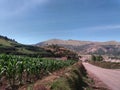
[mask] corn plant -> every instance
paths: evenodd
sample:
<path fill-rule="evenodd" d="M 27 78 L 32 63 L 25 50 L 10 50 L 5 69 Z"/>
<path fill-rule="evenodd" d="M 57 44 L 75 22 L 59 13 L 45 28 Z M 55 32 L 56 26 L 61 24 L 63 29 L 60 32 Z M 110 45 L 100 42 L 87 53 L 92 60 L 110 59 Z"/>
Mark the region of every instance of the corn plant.
<path fill-rule="evenodd" d="M 75 63 L 75 61 L 71 60 L 66 61 L 56 60 L 45 59 L 39 58 L 34 58 L 22 56 L 8 55 L 0 55 L 0 77 L 1 79 L 3 75 L 7 78 L 9 85 L 12 89 L 12 90 L 14 89 L 13 86 L 17 84 L 19 85 L 26 84 L 28 82 L 33 82 L 37 80 L 42 78 L 42 77 L 50 72 L 52 72 L 56 70 L 58 70 L 62 68 L 66 67 Z"/>

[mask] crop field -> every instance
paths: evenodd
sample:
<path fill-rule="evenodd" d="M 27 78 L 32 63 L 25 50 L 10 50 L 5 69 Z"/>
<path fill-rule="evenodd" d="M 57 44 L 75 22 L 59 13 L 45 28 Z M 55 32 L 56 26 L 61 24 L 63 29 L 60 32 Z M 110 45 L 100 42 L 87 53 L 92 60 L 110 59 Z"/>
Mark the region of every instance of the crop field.
<path fill-rule="evenodd" d="M 71 60 L 64 61 L 60 60 L 54 60 L 39 58 L 34 58 L 23 56 L 7 55 L 0 55 L 0 87 L 7 88 L 9 90 L 17 90 L 15 89 L 22 85 L 29 84 L 27 83 L 32 83 L 39 79 L 43 78 L 43 76 L 45 76 L 52 72 L 56 70 L 58 70 L 62 68 L 64 68 L 71 65 L 75 63 L 77 61 Z"/>

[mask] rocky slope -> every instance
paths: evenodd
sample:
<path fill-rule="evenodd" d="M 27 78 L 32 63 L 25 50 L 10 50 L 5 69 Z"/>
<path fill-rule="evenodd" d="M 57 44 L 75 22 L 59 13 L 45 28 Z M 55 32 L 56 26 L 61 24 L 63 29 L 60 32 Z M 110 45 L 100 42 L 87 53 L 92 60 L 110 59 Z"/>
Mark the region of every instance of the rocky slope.
<path fill-rule="evenodd" d="M 38 44 L 35 45 L 39 46 L 43 46 L 55 44 L 56 46 L 56 44 L 60 46 L 64 46 L 64 47 L 77 52 L 81 54 L 98 54 L 105 55 L 103 54 L 112 55 L 120 55 L 120 42 L 115 41 L 101 42 L 97 42 L 85 41 L 71 40 L 62 40 L 56 39 L 53 39 L 46 41 L 38 43 Z"/>

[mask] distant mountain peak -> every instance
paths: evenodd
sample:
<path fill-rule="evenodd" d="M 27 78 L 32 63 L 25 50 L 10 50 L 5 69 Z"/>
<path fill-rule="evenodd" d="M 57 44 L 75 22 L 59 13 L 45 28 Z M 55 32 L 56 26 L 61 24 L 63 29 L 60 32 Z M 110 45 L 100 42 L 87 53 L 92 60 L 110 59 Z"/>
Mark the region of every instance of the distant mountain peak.
<path fill-rule="evenodd" d="M 78 46 L 90 44 L 99 45 L 120 45 L 120 42 L 114 41 L 115 40 L 104 42 L 100 42 L 86 41 L 74 40 L 70 39 L 66 40 L 56 39 L 52 39 L 42 42 L 38 43 L 37 45 L 41 44 L 40 45 L 42 44 L 40 43 L 44 44 L 48 44 L 49 45 L 53 44 L 57 44 L 60 45 L 58 44 L 63 45 L 69 45 Z"/>
<path fill-rule="evenodd" d="M 115 40 L 104 42 L 100 42 L 86 41 L 73 40 L 71 39 L 67 40 L 53 39 L 51 40 L 50 40 L 38 43 L 39 44 L 35 44 L 38 46 L 42 46 L 55 44 L 56 45 L 62 46 L 69 49 L 73 51 L 75 51 L 81 54 L 101 54 L 99 55 L 104 54 L 102 55 L 107 54 L 111 55 L 115 54 L 119 54 L 120 52 L 120 42 L 114 41 Z"/>

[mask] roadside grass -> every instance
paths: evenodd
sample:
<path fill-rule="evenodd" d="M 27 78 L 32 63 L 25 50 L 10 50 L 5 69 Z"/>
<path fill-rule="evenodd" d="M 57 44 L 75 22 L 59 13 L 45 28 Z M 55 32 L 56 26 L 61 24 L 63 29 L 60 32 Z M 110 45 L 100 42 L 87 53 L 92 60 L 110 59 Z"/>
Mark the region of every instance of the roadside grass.
<path fill-rule="evenodd" d="M 27 90 L 95 90 L 95 87 L 93 87 L 95 84 L 94 80 L 88 76 L 87 72 L 81 62 L 77 62 L 79 63 L 75 63 L 75 64 L 63 69 L 64 70 L 59 71 L 59 70 L 54 72 L 54 73 L 50 73 L 52 74 L 49 76 L 48 76 L 42 80 L 38 81 L 35 83 L 33 83 L 29 85 L 27 85 L 26 89 L 24 88 L 18 89 L 20 90 L 24 90 L 22 89 Z M 50 78 L 52 77 L 57 77 L 55 78 Z M 56 74 L 54 75 L 55 72 Z M 102 90 L 104 89 L 99 89 Z M 36 88 L 38 89 L 35 89 Z"/>
<path fill-rule="evenodd" d="M 71 90 L 67 82 L 67 79 L 63 77 L 60 78 L 53 82 L 51 86 L 51 90 Z"/>
<path fill-rule="evenodd" d="M 65 74 L 61 77 L 60 78 L 55 80 L 51 85 L 51 88 L 49 89 L 54 90 L 84 90 L 86 87 L 86 89 L 89 88 L 88 90 L 91 90 L 88 85 L 86 82 L 87 82 L 87 74 L 85 69 L 82 64 L 77 65 L 79 64 L 75 65 L 72 66 L 68 68 L 70 69 L 65 69 L 67 70 Z"/>
<path fill-rule="evenodd" d="M 94 65 L 97 66 L 104 68 L 111 69 L 120 69 L 120 63 L 112 62 L 99 61 L 92 61 L 88 62 Z"/>

